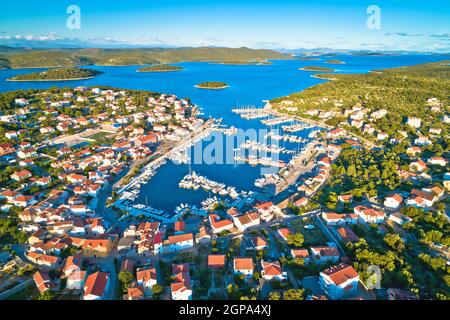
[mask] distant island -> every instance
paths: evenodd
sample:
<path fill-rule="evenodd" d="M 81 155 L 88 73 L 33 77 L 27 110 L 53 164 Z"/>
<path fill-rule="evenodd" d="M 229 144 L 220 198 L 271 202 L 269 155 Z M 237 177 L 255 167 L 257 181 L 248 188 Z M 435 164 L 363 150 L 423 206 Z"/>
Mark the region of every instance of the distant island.
<path fill-rule="evenodd" d="M 346 62 L 336 59 L 332 59 L 330 60 L 326 60 L 325 63 L 330 64 L 346 64 Z"/>
<path fill-rule="evenodd" d="M 271 50 L 243 48 L 217 48 L 207 47 L 185 48 L 143 48 L 121 49 L 101 49 L 97 48 L 75 49 L 56 49 L 50 50 L 21 48 L 11 51 L 9 47 L 4 47 L 0 46 L 0 66 L 13 69 L 22 68 L 76 67 L 93 65 L 110 66 L 133 66 L 138 65 L 143 66 L 157 64 L 167 64 L 179 62 L 227 62 L 232 61 L 247 62 L 251 63 L 272 60 L 292 60 L 292 56 Z"/>
<path fill-rule="evenodd" d="M 95 70 L 90 69 L 72 68 L 52 68 L 42 72 L 36 72 L 27 74 L 23 74 L 7 79 L 7 81 L 66 81 L 83 80 L 93 78 L 102 73 L 102 72 Z"/>
<path fill-rule="evenodd" d="M 299 68 L 299 70 L 307 71 L 318 72 L 334 72 L 335 70 L 331 68 L 316 66 L 307 66 L 305 67 Z"/>
<path fill-rule="evenodd" d="M 270 65 L 273 63 L 269 61 L 218 61 L 220 62 L 215 62 L 216 64 L 231 65 Z"/>
<path fill-rule="evenodd" d="M 196 88 L 205 89 L 216 89 L 214 90 L 220 89 L 224 89 L 229 87 L 229 85 L 223 82 L 205 82 L 195 85 Z"/>
<path fill-rule="evenodd" d="M 141 68 L 135 71 L 140 72 L 171 72 L 180 71 L 184 69 L 182 67 L 165 64 L 154 64 L 156 65 L 152 65 Z"/>
<path fill-rule="evenodd" d="M 298 60 L 309 61 L 320 61 L 321 59 L 322 58 L 312 57 L 299 57 Z"/>

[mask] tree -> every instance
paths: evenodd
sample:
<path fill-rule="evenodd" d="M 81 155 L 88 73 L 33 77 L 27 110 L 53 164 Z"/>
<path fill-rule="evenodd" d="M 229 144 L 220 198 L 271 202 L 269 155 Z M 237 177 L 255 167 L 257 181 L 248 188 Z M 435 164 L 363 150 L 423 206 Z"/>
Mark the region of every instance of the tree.
<path fill-rule="evenodd" d="M 302 233 L 298 232 L 297 233 L 293 233 L 288 235 L 287 239 L 287 243 L 292 246 L 296 247 L 300 247 L 303 245 L 304 241 L 304 237 Z"/>
<path fill-rule="evenodd" d="M 275 291 L 271 292 L 270 291 L 268 298 L 270 300 L 280 300 L 281 298 L 281 297 L 280 293 L 279 293 Z"/>
<path fill-rule="evenodd" d="M 118 276 L 118 278 L 121 284 L 123 291 L 125 291 L 131 284 L 134 278 L 131 272 L 127 271 L 121 271 Z"/>
<path fill-rule="evenodd" d="M 37 298 L 37 300 L 54 300 L 55 298 L 55 293 L 53 291 L 49 290 L 46 291 L 40 294 Z"/>
<path fill-rule="evenodd" d="M 304 300 L 304 289 L 289 289 L 283 293 L 283 300 Z"/>
<path fill-rule="evenodd" d="M 164 288 L 164 287 L 159 284 L 156 284 L 152 286 L 152 291 L 154 295 L 159 295 L 163 292 Z"/>
<path fill-rule="evenodd" d="M 395 250 L 399 252 L 401 252 L 405 249 L 405 245 L 403 241 L 399 235 L 397 234 L 391 233 L 387 233 L 384 238 L 384 242 L 389 246 Z"/>

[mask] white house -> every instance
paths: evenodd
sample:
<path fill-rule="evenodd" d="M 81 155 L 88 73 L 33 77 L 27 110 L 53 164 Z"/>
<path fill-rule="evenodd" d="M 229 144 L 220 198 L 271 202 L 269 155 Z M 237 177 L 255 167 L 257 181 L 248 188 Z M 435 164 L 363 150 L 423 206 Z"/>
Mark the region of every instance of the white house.
<path fill-rule="evenodd" d="M 326 213 L 327 212 L 322 212 L 322 218 L 326 221 L 327 225 L 339 225 L 356 224 L 358 220 L 358 216 L 355 214 L 339 214 L 330 212 Z"/>
<path fill-rule="evenodd" d="M 251 258 L 239 258 L 235 257 L 233 261 L 233 269 L 235 274 L 240 274 L 244 275 L 248 278 L 252 276 L 254 268 L 253 259 Z"/>
<path fill-rule="evenodd" d="M 192 233 L 188 233 L 186 234 L 182 234 L 170 236 L 169 235 L 168 240 L 164 241 L 161 250 L 164 252 L 173 252 L 188 249 L 193 247 L 194 243 L 194 238 Z"/>
<path fill-rule="evenodd" d="M 245 214 L 237 217 L 233 217 L 233 219 L 234 223 L 239 230 L 239 231 L 243 232 L 244 231 L 248 228 L 259 225 L 260 223 L 260 218 L 257 212 L 250 212 L 252 213 Z"/>
<path fill-rule="evenodd" d="M 143 287 L 146 295 L 151 295 L 152 293 L 152 287 L 157 284 L 157 273 L 155 268 L 139 268 L 141 269 L 137 269 L 136 274 L 137 283 Z"/>
<path fill-rule="evenodd" d="M 328 246 L 320 246 L 318 247 L 312 247 L 310 248 L 311 254 L 315 262 L 319 264 L 329 263 L 330 262 L 337 263 L 339 260 L 340 256 L 337 248 Z"/>
<path fill-rule="evenodd" d="M 412 127 L 415 128 L 420 128 L 421 124 L 421 119 L 416 117 L 409 117 L 407 120 L 407 124 Z"/>
<path fill-rule="evenodd" d="M 403 198 L 398 194 L 392 194 L 394 195 L 387 196 L 384 201 L 384 206 L 390 209 L 398 209 L 401 204 L 403 200 Z"/>
<path fill-rule="evenodd" d="M 360 205 L 354 208 L 354 213 L 358 215 L 360 220 L 367 223 L 382 223 L 384 220 L 386 216 L 383 210 L 376 210 L 372 208 L 368 208 Z"/>
<path fill-rule="evenodd" d="M 348 265 L 344 264 L 340 264 L 329 268 L 320 273 L 320 278 L 319 282 L 322 289 L 330 299 L 336 300 L 345 297 L 350 297 L 357 293 L 358 289 L 359 276 L 356 270 L 352 267 Z"/>
<path fill-rule="evenodd" d="M 282 270 L 281 266 L 279 262 L 271 262 L 261 261 L 261 269 L 262 267 L 261 275 L 264 279 L 269 280 L 269 281 L 275 279 L 281 281 L 283 281 L 287 279 L 287 273 L 282 271 Z"/>

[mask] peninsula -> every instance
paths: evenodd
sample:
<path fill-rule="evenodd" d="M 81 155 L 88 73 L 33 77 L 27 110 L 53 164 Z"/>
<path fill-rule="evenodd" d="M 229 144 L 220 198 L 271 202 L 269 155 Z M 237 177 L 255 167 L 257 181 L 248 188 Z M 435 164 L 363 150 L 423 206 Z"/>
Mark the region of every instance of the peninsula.
<path fill-rule="evenodd" d="M 7 79 L 7 81 L 69 81 L 90 79 L 95 77 L 103 73 L 96 70 L 89 69 L 73 68 L 52 68 L 42 72 L 37 72 L 25 74 L 18 75 L 14 77 Z"/>
<path fill-rule="evenodd" d="M 304 71 L 317 72 L 334 72 L 335 70 L 331 68 L 316 66 L 306 66 L 298 69 Z"/>
<path fill-rule="evenodd" d="M 165 64 L 154 64 L 156 65 L 152 65 L 141 68 L 136 70 L 136 72 L 169 72 L 182 71 L 183 69 L 182 67 Z"/>

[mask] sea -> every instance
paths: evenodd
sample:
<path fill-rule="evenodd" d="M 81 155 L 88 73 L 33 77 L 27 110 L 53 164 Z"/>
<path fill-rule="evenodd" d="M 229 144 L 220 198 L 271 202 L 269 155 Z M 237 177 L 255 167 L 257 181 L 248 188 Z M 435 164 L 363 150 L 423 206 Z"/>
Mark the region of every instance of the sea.
<path fill-rule="evenodd" d="M 160 73 L 139 73 L 135 71 L 141 66 L 88 66 L 104 73 L 99 76 L 89 80 L 56 82 L 9 82 L 5 80 L 19 74 L 41 71 L 46 69 L 8 69 L 0 70 L 0 92 L 24 89 L 42 89 L 57 86 L 62 87 L 91 86 L 108 86 L 125 89 L 147 90 L 156 92 L 174 94 L 181 98 L 188 98 L 202 109 L 203 117 L 221 118 L 223 125 L 232 126 L 244 130 L 268 130 L 267 126 L 261 123 L 261 119 L 247 120 L 232 112 L 233 108 L 248 106 L 259 108 L 264 106 L 267 100 L 288 95 L 327 81 L 311 77 L 312 72 L 298 70 L 305 66 L 321 66 L 333 68 L 336 72 L 349 74 L 364 73 L 374 70 L 432 62 L 448 59 L 448 56 L 436 55 L 404 54 L 406 55 L 371 55 L 363 56 L 349 55 L 321 56 L 319 60 L 310 61 L 300 60 L 274 60 L 271 65 L 231 65 L 202 62 L 186 62 L 173 64 L 183 67 L 183 71 Z M 260 178 L 263 171 L 261 165 L 237 164 L 227 161 L 217 161 L 217 163 L 179 164 L 169 161 L 159 168 L 151 180 L 141 186 L 139 196 L 135 199 L 135 203 L 140 203 L 171 212 L 181 203 L 198 204 L 212 195 L 204 191 L 179 189 L 178 184 L 181 179 L 192 170 L 212 180 L 236 187 L 237 191 L 260 191 L 254 184 L 255 179 Z M 228 84 L 229 88 L 221 90 L 211 90 L 199 89 L 194 86 L 204 81 L 220 81 Z M 197 143 L 206 148 L 217 139 L 227 138 L 214 133 L 213 135 Z M 283 148 L 294 150 L 302 146 L 294 144 L 281 142 Z M 324 62 L 331 59 L 339 59 L 346 64 L 332 65 Z M 313 128 L 295 134 L 306 138 Z M 281 155 L 280 160 L 289 161 L 287 155 Z M 229 148 L 225 153 L 234 152 Z M 275 130 L 280 128 L 276 125 Z"/>

